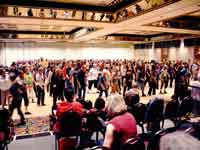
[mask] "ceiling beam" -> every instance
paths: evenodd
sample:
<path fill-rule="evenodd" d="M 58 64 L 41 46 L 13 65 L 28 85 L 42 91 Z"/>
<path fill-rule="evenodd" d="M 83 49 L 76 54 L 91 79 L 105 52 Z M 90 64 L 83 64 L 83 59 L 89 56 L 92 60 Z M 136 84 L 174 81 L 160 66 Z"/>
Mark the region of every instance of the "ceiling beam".
<path fill-rule="evenodd" d="M 199 0 L 182 0 L 164 7 L 158 9 L 139 16 L 134 17 L 130 19 L 120 22 L 116 24 L 110 25 L 110 27 L 105 28 L 101 30 L 97 30 L 96 32 L 93 32 L 73 40 L 78 41 L 86 41 L 110 34 L 116 33 L 120 31 L 134 29 L 132 30 L 136 29 L 138 31 L 143 31 L 143 29 L 150 31 L 150 29 L 146 27 L 143 27 L 144 25 L 163 20 L 176 17 L 181 15 L 186 14 L 199 10 Z M 182 33 L 191 34 L 199 34 L 199 32 L 198 31 L 190 32 L 194 30 L 190 30 L 178 29 L 176 30 L 172 29 L 168 29 L 168 32 L 173 33 L 181 33 L 182 30 L 184 32 Z M 165 29 L 162 28 L 162 30 L 157 28 L 151 28 L 158 30 L 162 32 L 164 31 L 165 33 Z"/>
<path fill-rule="evenodd" d="M 91 27 L 100 28 L 104 28 L 108 27 L 114 23 L 101 22 L 89 21 L 75 20 L 53 19 L 44 19 L 38 18 L 20 17 L 0 17 L 0 24 L 14 24 L 33 25 L 46 25 L 57 26 L 61 26 L 65 25 L 67 26 L 84 27 Z"/>
<path fill-rule="evenodd" d="M 34 7 L 43 8 L 48 8 L 67 9 L 78 10 L 89 11 L 106 12 L 110 13 L 115 12 L 118 10 L 128 6 L 138 1 L 142 1 L 140 0 L 122 0 L 122 1 L 115 4 L 111 6 L 110 5 L 106 6 L 98 6 L 87 4 L 89 5 L 81 4 L 76 4 L 63 2 L 50 1 L 30 0 L 1 0 L 0 3 L 0 5 L 5 6 L 20 6 L 29 7 L 36 8 Z M 112 0 L 114 1 L 116 0 Z"/>
<path fill-rule="evenodd" d="M 152 31 L 163 32 L 163 31 L 168 33 L 172 33 L 187 34 L 200 35 L 200 31 L 196 30 L 184 29 L 171 28 L 163 27 L 147 26 L 142 26 L 138 27 L 140 29 L 138 30 L 147 31 L 151 32 Z"/>

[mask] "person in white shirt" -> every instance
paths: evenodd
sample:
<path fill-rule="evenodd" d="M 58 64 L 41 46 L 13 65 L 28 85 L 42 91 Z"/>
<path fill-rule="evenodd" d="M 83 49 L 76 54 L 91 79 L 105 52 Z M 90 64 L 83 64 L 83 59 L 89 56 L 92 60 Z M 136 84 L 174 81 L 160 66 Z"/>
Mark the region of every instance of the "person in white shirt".
<path fill-rule="evenodd" d="M 5 69 L 1 68 L 0 69 L 0 92 L 1 98 L 0 96 L 1 100 L 1 104 L 3 109 L 6 104 L 7 98 L 8 100 L 8 94 L 9 96 L 8 92 L 9 94 L 8 89 L 10 88 L 11 84 L 11 83 L 9 79 L 8 74 L 6 74 Z"/>
<path fill-rule="evenodd" d="M 44 75 L 43 68 L 40 67 L 37 74 L 36 75 L 36 81 L 37 95 L 37 103 L 38 107 L 40 105 L 45 106 L 44 102 L 45 96 L 45 91 L 44 86 L 45 88 L 45 77 Z"/>
<path fill-rule="evenodd" d="M 94 85 L 95 89 L 97 86 L 98 71 L 96 67 L 96 64 L 94 64 L 92 68 L 89 70 L 88 76 L 87 80 L 88 78 L 88 89 L 91 90 L 94 83 Z"/>

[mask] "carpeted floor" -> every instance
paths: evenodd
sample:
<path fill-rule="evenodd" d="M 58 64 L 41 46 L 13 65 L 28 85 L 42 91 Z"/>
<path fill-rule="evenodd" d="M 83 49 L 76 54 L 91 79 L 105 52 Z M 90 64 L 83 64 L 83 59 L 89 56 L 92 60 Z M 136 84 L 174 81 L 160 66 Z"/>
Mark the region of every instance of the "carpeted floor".
<path fill-rule="evenodd" d="M 17 127 L 15 127 L 15 134 L 18 135 L 33 134 L 43 132 L 49 131 L 49 117 L 47 116 L 45 117 L 40 117 L 26 118 L 26 120 L 27 124 L 23 126 Z M 15 123 L 19 122 L 19 120 L 15 120 Z"/>

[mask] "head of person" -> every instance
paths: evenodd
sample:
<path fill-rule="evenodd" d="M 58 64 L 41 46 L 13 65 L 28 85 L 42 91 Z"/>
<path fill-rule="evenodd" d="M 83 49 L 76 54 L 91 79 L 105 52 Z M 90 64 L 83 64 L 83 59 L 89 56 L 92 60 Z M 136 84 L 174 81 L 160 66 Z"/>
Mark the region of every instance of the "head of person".
<path fill-rule="evenodd" d="M 94 106 L 97 110 L 100 110 L 105 108 L 105 102 L 103 98 L 100 97 L 96 99 Z"/>
<path fill-rule="evenodd" d="M 30 69 L 29 68 L 31 67 L 26 66 L 24 70 L 25 70 L 25 73 L 29 73 Z"/>
<path fill-rule="evenodd" d="M 126 105 L 124 100 L 122 96 L 118 94 L 114 94 L 109 96 L 108 95 L 106 109 L 108 116 L 113 117 L 121 114 L 127 111 L 127 105 Z"/>
<path fill-rule="evenodd" d="M 17 77 L 15 73 L 11 72 L 9 75 L 9 78 L 11 82 L 14 82 Z"/>
<path fill-rule="evenodd" d="M 86 65 L 84 65 L 81 67 L 82 71 L 86 72 L 87 68 Z"/>
<path fill-rule="evenodd" d="M 4 68 L 0 68 L 0 75 L 3 76 L 5 75 L 5 69 Z"/>
<path fill-rule="evenodd" d="M 58 74 L 59 77 L 62 77 L 63 75 L 63 70 L 59 69 Z"/>
<path fill-rule="evenodd" d="M 41 66 L 38 70 L 39 74 L 43 74 L 43 68 Z"/>
<path fill-rule="evenodd" d="M 69 102 L 73 102 L 74 98 L 74 91 L 70 89 L 65 89 L 64 92 L 65 99 Z"/>
<path fill-rule="evenodd" d="M 22 70 L 19 71 L 19 76 L 20 78 L 24 78 L 24 71 Z"/>

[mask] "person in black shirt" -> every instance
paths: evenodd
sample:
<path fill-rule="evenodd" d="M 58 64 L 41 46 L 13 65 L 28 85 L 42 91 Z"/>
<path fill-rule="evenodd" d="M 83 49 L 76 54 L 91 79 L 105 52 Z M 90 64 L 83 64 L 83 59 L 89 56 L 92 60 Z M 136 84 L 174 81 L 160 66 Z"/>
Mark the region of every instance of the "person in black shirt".
<path fill-rule="evenodd" d="M 131 70 L 128 70 L 126 73 L 124 81 L 125 85 L 124 83 L 123 96 L 125 96 L 125 93 L 127 89 L 130 90 L 132 86 L 133 76 L 131 72 Z"/>
<path fill-rule="evenodd" d="M 9 107 L 10 116 L 12 116 L 14 109 L 18 108 L 17 109 L 18 113 L 20 117 L 20 121 L 22 121 L 17 125 L 24 125 L 26 124 L 25 121 L 24 115 L 21 109 L 21 105 L 24 92 L 23 90 L 24 90 L 23 86 L 21 85 L 17 82 L 16 81 L 16 75 L 13 73 L 10 74 L 10 79 L 12 83 L 12 84 L 9 90 L 11 95 L 12 95 L 12 99 L 13 98 L 11 103 Z"/>
<path fill-rule="evenodd" d="M 64 96 L 63 96 L 65 81 L 64 79 L 62 70 L 58 69 L 53 73 L 52 77 L 51 82 L 53 90 L 53 106 L 56 106 L 57 99 L 59 99 L 63 101 L 64 101 Z"/>
<path fill-rule="evenodd" d="M 87 83 L 86 78 L 86 66 L 83 65 L 80 71 L 78 72 L 77 77 L 78 81 L 77 79 L 78 83 L 78 95 L 79 99 L 85 99 L 86 87 L 86 81 Z"/>

